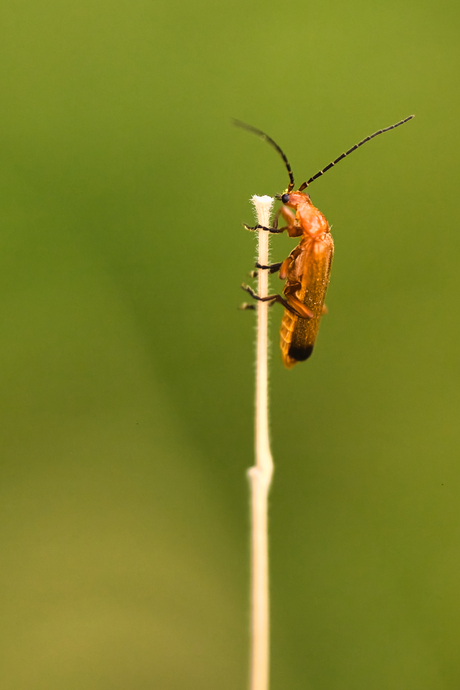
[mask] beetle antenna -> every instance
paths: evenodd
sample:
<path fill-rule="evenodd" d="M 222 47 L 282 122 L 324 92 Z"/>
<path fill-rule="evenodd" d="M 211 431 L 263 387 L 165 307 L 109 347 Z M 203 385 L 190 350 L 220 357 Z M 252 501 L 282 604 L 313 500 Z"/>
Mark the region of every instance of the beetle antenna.
<path fill-rule="evenodd" d="M 287 158 L 285 154 L 278 144 L 270 137 L 262 131 L 237 119 L 233 119 L 233 123 L 237 126 L 247 130 L 258 136 L 266 141 L 278 151 L 284 162 L 289 176 L 290 182 L 286 193 L 290 193 L 295 186 L 293 173 L 291 167 Z"/>
<path fill-rule="evenodd" d="M 351 153 L 372 139 L 381 134 L 396 128 L 414 118 L 416 116 L 412 115 L 384 129 L 381 129 L 364 139 L 344 153 L 343 153 L 337 158 L 299 187 L 299 191 L 301 191 L 311 184 L 315 180 L 321 176 L 326 172 Z"/>

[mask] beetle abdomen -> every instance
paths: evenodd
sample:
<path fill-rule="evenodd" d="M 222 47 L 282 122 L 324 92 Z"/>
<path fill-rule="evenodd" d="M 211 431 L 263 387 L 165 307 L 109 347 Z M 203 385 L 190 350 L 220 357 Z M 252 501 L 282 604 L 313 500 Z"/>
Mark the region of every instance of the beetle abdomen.
<path fill-rule="evenodd" d="M 284 313 L 281 325 L 280 337 L 280 344 L 283 362 L 287 368 L 291 368 L 298 362 L 304 361 L 310 357 L 312 353 L 318 330 L 320 317 L 315 315 L 314 319 L 304 319 L 292 314 L 287 308 Z"/>

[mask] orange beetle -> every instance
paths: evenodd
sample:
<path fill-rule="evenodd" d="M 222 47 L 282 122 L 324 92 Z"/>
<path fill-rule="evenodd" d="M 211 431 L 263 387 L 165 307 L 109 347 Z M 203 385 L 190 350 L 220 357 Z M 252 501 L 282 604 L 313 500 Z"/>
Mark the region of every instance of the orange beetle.
<path fill-rule="evenodd" d="M 245 285 L 241 287 L 257 300 L 283 304 L 285 308 L 281 326 L 281 347 L 283 362 L 287 368 L 291 368 L 298 362 L 306 360 L 312 353 L 319 327 L 321 317 L 326 310 L 325 298 L 329 282 L 334 246 L 329 224 L 324 216 L 312 203 L 308 194 L 303 191 L 308 185 L 366 142 L 411 120 L 415 116 L 411 115 L 400 122 L 378 131 L 364 139 L 337 158 L 294 191 L 294 177 L 288 160 L 281 148 L 270 137 L 260 130 L 236 120 L 235 124 L 252 132 L 264 139 L 275 148 L 282 157 L 289 175 L 289 185 L 283 194 L 274 195 L 283 205 L 276 214 L 273 227 L 269 228 L 261 226 L 250 227 L 245 225 L 246 229 L 253 231 L 264 230 L 273 233 L 287 232 L 290 237 L 301 237 L 300 242 L 283 262 L 267 266 L 255 265 L 260 270 L 268 270 L 272 273 L 279 271 L 279 277 L 286 281 L 283 291 L 283 296 L 276 294 L 260 298 L 251 287 Z M 283 217 L 288 225 L 278 228 L 279 214 Z M 246 309 L 254 308 L 253 305 L 243 305 Z"/>

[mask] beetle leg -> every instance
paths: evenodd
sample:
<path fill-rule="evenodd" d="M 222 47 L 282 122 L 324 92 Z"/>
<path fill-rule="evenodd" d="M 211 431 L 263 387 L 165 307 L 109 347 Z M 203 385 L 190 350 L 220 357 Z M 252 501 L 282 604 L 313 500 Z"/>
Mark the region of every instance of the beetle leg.
<path fill-rule="evenodd" d="M 295 296 L 295 294 L 301 287 L 301 283 L 297 281 L 289 281 L 286 285 L 284 289 L 284 294 L 288 297 Z"/>
<path fill-rule="evenodd" d="M 281 297 L 278 295 L 268 295 L 264 297 L 262 297 L 258 296 L 256 292 L 249 286 L 243 284 L 242 283 L 241 288 L 250 294 L 255 300 L 265 302 L 269 302 L 280 301 L 276 298 Z"/>
<path fill-rule="evenodd" d="M 287 207 L 283 205 L 278 210 L 276 214 L 276 218 L 280 215 L 282 215 L 285 220 L 288 224 L 289 225 L 294 225 L 295 221 L 295 215 L 293 211 Z"/>
<path fill-rule="evenodd" d="M 270 295 L 263 297 L 258 296 L 250 286 L 242 285 L 241 288 L 250 294 L 255 300 L 263 302 L 270 302 L 269 306 L 272 306 L 276 302 L 281 304 L 289 311 L 295 315 L 304 318 L 313 318 L 313 314 L 301 301 L 291 295 L 287 300 L 278 294 Z"/>
<path fill-rule="evenodd" d="M 256 265 L 255 263 L 256 268 L 260 269 L 269 270 L 270 274 L 274 273 L 280 270 L 281 266 L 282 266 L 283 262 L 275 263 L 268 265 L 262 265 L 257 262 Z"/>
<path fill-rule="evenodd" d="M 272 227 L 275 229 L 279 228 L 278 227 L 278 222 L 281 210 L 281 208 L 277 210 L 274 217 Z"/>
<path fill-rule="evenodd" d="M 290 307 L 290 311 L 300 317 L 308 319 L 314 317 L 314 313 L 300 300 L 294 294 L 302 285 L 298 282 L 291 282 L 286 285 L 284 289 L 284 293 L 286 297 L 286 300 Z"/>
<path fill-rule="evenodd" d="M 237 308 L 240 310 L 256 310 L 256 306 L 253 304 L 243 303 Z M 271 308 L 276 302 L 275 298 L 274 300 L 268 303 L 268 308 Z"/>
<path fill-rule="evenodd" d="M 314 317 L 314 314 L 303 302 L 293 295 L 288 295 L 286 301 L 288 305 L 288 309 L 293 313 L 302 318 L 306 319 L 310 319 Z"/>
<path fill-rule="evenodd" d="M 268 295 L 264 297 L 261 297 L 255 293 L 255 291 L 249 286 L 242 284 L 241 288 L 250 294 L 255 300 L 263 302 L 270 302 L 269 306 L 272 306 L 276 302 L 280 302 L 284 307 L 289 309 L 287 302 L 281 295 L 277 294 L 272 295 Z"/>
<path fill-rule="evenodd" d="M 302 236 L 303 232 L 299 225 L 296 222 L 296 216 L 292 210 L 285 206 L 281 206 L 275 215 L 274 227 L 278 227 L 277 226 L 279 216 L 280 214 L 287 223 L 286 229 L 289 237 L 297 237 Z"/>
<path fill-rule="evenodd" d="M 297 225 L 290 225 L 286 227 L 286 229 L 289 236 L 290 237 L 299 237 L 303 235 L 303 232 L 301 227 Z"/>
<path fill-rule="evenodd" d="M 288 272 L 288 271 L 292 263 L 293 259 L 291 255 L 289 255 L 282 263 L 280 267 L 279 276 L 280 280 L 286 280 Z"/>
<path fill-rule="evenodd" d="M 281 228 L 273 227 L 271 228 L 260 225 L 253 226 L 249 226 L 245 224 L 243 224 L 243 226 L 246 230 L 251 231 L 265 230 L 266 231 L 274 234 L 278 234 L 283 232 L 288 229 L 288 226 L 286 226 Z"/>
<path fill-rule="evenodd" d="M 275 215 L 272 228 L 270 228 L 260 225 L 254 226 L 250 226 L 243 224 L 245 228 L 250 231 L 264 230 L 276 234 L 287 231 L 290 237 L 297 237 L 302 235 L 303 233 L 300 227 L 295 224 L 295 215 L 289 208 L 282 206 L 277 211 Z M 280 214 L 288 224 L 278 229 L 278 222 Z"/>

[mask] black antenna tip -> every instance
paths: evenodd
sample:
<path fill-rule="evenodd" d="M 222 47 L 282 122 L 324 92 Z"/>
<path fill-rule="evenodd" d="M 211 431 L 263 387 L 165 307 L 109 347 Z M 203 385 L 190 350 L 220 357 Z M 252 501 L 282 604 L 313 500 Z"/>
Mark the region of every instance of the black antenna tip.
<path fill-rule="evenodd" d="M 234 126 L 236 126 L 246 130 L 255 134 L 260 137 L 265 138 L 269 138 L 264 132 L 236 118 L 233 118 L 232 121 Z"/>

